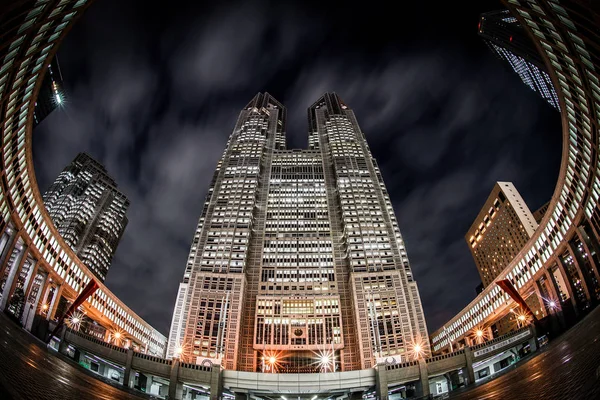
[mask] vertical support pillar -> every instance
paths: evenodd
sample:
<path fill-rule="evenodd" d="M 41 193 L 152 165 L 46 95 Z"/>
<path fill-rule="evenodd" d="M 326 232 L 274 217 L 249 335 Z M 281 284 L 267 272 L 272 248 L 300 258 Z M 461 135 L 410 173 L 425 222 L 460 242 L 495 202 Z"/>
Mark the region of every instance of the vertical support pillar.
<path fill-rule="evenodd" d="M 9 238 L 0 256 L 0 277 L 3 276 L 7 263 L 14 249 L 17 242 L 17 234 L 16 230 L 11 229 L 11 233 Z"/>
<path fill-rule="evenodd" d="M 53 320 L 55 316 L 56 310 L 58 306 L 59 300 L 62 294 L 62 285 L 58 284 L 55 291 L 52 301 L 49 307 L 47 316 L 47 320 Z"/>
<path fill-rule="evenodd" d="M 59 350 L 58 348 L 59 353 L 66 354 L 67 344 L 66 339 L 67 327 L 65 326 L 63 326 L 59 337 L 60 341 L 59 346 Z"/>
<path fill-rule="evenodd" d="M 130 347 L 127 350 L 127 355 L 125 368 L 124 373 L 123 386 L 130 388 L 132 387 L 131 383 L 132 379 L 131 380 L 132 375 L 131 373 L 133 357 L 133 351 Z"/>
<path fill-rule="evenodd" d="M 464 349 L 464 353 L 466 364 L 466 369 L 468 380 L 469 381 L 465 384 L 467 385 L 471 385 L 471 384 L 475 383 L 475 376 L 473 366 L 473 354 L 470 347 L 468 346 L 467 345 Z"/>
<path fill-rule="evenodd" d="M 41 289 L 40 287 L 38 302 L 36 305 L 37 309 L 43 310 L 43 305 L 47 303 L 47 299 L 49 294 L 52 287 L 50 283 L 51 281 L 49 274 L 46 274 Z M 39 303 L 40 302 L 43 304 L 39 305 Z"/>
<path fill-rule="evenodd" d="M 181 400 L 182 398 L 183 386 L 178 381 L 178 377 L 180 362 L 179 358 L 174 358 L 172 363 L 170 375 L 168 395 L 168 399 Z M 212 397 L 212 391 L 211 393 L 211 399 Z"/>
<path fill-rule="evenodd" d="M 584 226 L 579 226 L 576 230 L 577 235 L 580 241 L 583 245 L 584 249 L 589 256 L 589 261 L 592 268 L 591 273 L 595 275 L 596 280 L 600 280 L 600 269 L 599 271 L 600 266 L 598 266 L 592 254 L 592 250 L 593 248 L 597 256 L 599 250 L 587 233 Z"/>
<path fill-rule="evenodd" d="M 21 245 L 19 252 L 16 257 L 14 261 L 13 265 L 10 266 L 10 270 L 2 293 L 2 297 L 0 301 L 0 311 L 4 311 L 13 292 L 15 287 L 18 280 L 18 276 L 20 273 L 26 259 L 27 249 L 27 245 Z"/>
<path fill-rule="evenodd" d="M 422 393 L 421 392 L 421 397 L 428 397 L 430 394 L 428 373 L 426 361 L 422 358 L 421 358 L 417 361 L 419 362 L 420 382 L 421 389 Z"/>
<path fill-rule="evenodd" d="M 387 372 L 384 365 L 379 365 L 375 367 L 376 377 L 376 398 L 379 400 L 388 400 L 388 389 Z"/>
<path fill-rule="evenodd" d="M 210 400 L 218 400 L 221 396 L 221 382 L 220 378 L 221 372 L 221 366 L 216 364 L 212 366 L 211 374 L 210 389 Z"/>
<path fill-rule="evenodd" d="M 563 313 L 561 307 L 560 308 L 561 300 L 560 296 L 554 285 L 553 281 L 550 276 L 551 274 L 546 270 L 544 270 L 542 275 L 544 280 L 543 284 L 539 279 L 535 283 L 538 291 L 546 293 L 549 297 L 549 299 L 542 299 L 544 309 L 550 318 L 552 326 L 551 328 L 555 333 L 558 331 L 563 330 L 566 325 Z M 554 307 L 550 306 L 550 301 L 555 303 Z"/>
<path fill-rule="evenodd" d="M 560 256 L 557 259 L 557 263 L 558 269 L 564 281 L 570 296 L 573 307 L 578 316 L 583 306 L 575 292 L 575 288 L 574 288 L 569 275 L 563 262 Z M 586 291 L 584 286 L 584 292 Z"/>
<path fill-rule="evenodd" d="M 569 240 L 567 247 L 569 253 L 573 259 L 573 266 L 576 270 L 581 279 L 580 278 L 580 283 L 583 289 L 589 303 L 593 297 L 591 289 L 589 282 L 587 278 L 587 274 L 582 270 L 581 265 L 581 258 L 578 254 L 573 248 L 571 243 Z"/>
<path fill-rule="evenodd" d="M 32 264 L 28 273 L 27 279 L 26 280 L 24 284 L 24 293 L 26 303 L 29 297 L 30 293 L 33 283 L 34 282 L 38 272 L 39 264 L 36 260 L 32 260 Z"/>
<path fill-rule="evenodd" d="M 536 330 L 535 324 L 529 324 L 529 329 L 532 335 L 532 339 L 530 339 L 530 342 L 531 352 L 535 352 L 539 347 L 539 344 L 537 334 L 537 328 Z"/>
<path fill-rule="evenodd" d="M 574 258 L 576 266 L 585 284 L 589 300 L 592 305 L 597 305 L 599 301 L 597 296 L 596 289 L 599 279 L 596 273 L 594 262 L 592 258 L 591 253 L 584 240 L 579 235 L 579 229 L 576 229 L 577 234 L 575 238 L 579 239 L 584 251 L 588 255 L 587 260 L 591 268 L 586 267 L 586 261 L 579 250 L 572 241 L 567 242 L 571 253 Z"/>

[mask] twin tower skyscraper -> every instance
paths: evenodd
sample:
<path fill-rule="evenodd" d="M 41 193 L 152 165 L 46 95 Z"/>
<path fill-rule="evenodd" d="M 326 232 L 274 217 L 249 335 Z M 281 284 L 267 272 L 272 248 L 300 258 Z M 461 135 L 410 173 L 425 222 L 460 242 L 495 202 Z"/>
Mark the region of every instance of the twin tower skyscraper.
<path fill-rule="evenodd" d="M 227 369 L 264 372 L 325 372 L 364 369 L 383 362 L 402 362 L 428 351 L 428 336 L 422 307 L 393 208 L 379 169 L 353 112 L 336 94 L 325 94 L 308 108 L 309 130 L 309 148 L 300 150 L 286 148 L 286 108 L 268 93 L 258 93 L 241 112 L 214 174 L 192 243 L 183 279 L 177 296 L 166 355 L 194 363 L 218 363 Z"/>

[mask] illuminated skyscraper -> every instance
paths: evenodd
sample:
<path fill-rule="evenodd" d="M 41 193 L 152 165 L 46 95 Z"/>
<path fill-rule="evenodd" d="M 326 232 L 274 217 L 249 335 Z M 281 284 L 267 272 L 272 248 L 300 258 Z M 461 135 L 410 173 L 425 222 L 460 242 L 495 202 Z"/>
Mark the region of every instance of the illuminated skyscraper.
<path fill-rule="evenodd" d="M 479 35 L 493 52 L 501 59 L 507 62 L 510 66 L 520 77 L 523 82 L 535 91 L 551 105 L 558 110 L 560 109 L 557 95 L 542 58 L 534 44 L 516 18 L 511 15 L 508 10 L 500 10 L 481 14 L 478 30 Z"/>
<path fill-rule="evenodd" d="M 213 178 L 193 241 L 175 307 L 167 352 L 168 357 L 180 354 L 185 362 L 201 363 L 208 359 L 230 369 L 245 371 L 290 372 L 345 371 L 372 367 L 383 359 L 406 360 L 414 355 L 417 342 L 428 354 L 428 335 L 417 286 L 414 280 L 394 212 L 379 169 L 353 113 L 336 94 L 325 94 L 308 109 L 309 127 L 309 149 L 285 149 L 286 108 L 270 95 L 259 93 L 241 112 Z"/>
<path fill-rule="evenodd" d="M 58 231 L 78 256 L 100 280 L 104 281 L 120 239 L 128 222 L 126 212 L 130 202 L 122 193 L 117 190 L 117 184 L 108 174 L 104 166 L 84 153 L 80 153 L 60 174 L 43 196 L 44 203 Z"/>
<path fill-rule="evenodd" d="M 495 279 L 521 250 L 532 236 L 538 225 L 530 210 L 513 184 L 509 182 L 497 182 L 481 210 L 465 236 L 467 242 L 482 280 L 484 288 L 491 284 Z"/>

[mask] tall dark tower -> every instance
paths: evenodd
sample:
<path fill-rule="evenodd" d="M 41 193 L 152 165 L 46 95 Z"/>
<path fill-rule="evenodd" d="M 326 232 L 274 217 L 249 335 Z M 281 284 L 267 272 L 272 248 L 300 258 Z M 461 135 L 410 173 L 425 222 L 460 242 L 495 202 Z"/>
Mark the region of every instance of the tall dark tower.
<path fill-rule="evenodd" d="M 34 111 L 34 127 L 36 126 L 52 112 L 64 102 L 63 79 L 57 57 L 54 57 L 50 63 L 42 82 Z"/>
<path fill-rule="evenodd" d="M 267 372 L 326 372 L 358 370 L 372 367 L 383 360 L 406 361 L 416 350 L 428 354 L 428 336 L 421 303 L 391 202 L 378 167 L 352 110 L 336 94 L 326 93 L 309 108 L 309 149 L 286 149 L 286 108 L 269 94 L 260 92 L 241 112 L 216 170 L 194 238 L 175 307 L 166 356 L 171 357 L 186 349 L 185 362 L 201 363 L 208 359 L 228 369 Z"/>
<path fill-rule="evenodd" d="M 481 14 L 478 30 L 479 35 L 496 55 L 510 66 L 512 70 L 518 74 L 524 83 L 536 92 L 552 106 L 558 110 L 560 109 L 557 95 L 542 59 L 534 44 L 516 18 L 511 15 L 507 10 L 499 10 Z"/>

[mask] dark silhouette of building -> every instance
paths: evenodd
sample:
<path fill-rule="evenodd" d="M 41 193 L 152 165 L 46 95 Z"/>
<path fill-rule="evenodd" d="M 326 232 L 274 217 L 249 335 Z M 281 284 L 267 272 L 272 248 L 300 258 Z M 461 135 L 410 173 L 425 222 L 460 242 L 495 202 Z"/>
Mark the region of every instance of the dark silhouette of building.
<path fill-rule="evenodd" d="M 534 44 L 516 18 L 506 10 L 499 10 L 485 13 L 481 15 L 478 27 L 479 35 L 496 55 L 507 63 L 513 71 L 517 73 L 525 84 L 535 91 L 551 105 L 558 110 L 560 109 L 558 98 L 550 77 L 547 72 L 542 58 Z"/>
<path fill-rule="evenodd" d="M 48 67 L 41 86 L 34 111 L 34 127 L 36 126 L 52 112 L 64 102 L 64 98 L 63 81 L 57 57 L 54 57 Z"/>

